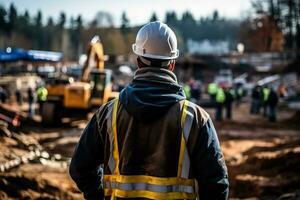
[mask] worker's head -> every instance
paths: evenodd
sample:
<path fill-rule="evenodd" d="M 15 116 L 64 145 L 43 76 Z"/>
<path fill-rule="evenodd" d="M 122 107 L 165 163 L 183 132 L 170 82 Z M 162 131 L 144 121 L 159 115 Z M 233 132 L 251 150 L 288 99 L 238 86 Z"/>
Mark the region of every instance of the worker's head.
<path fill-rule="evenodd" d="M 165 24 L 161 22 L 157 21 L 155 22 L 151 22 L 145 25 L 138 31 L 135 44 L 132 46 L 134 54 L 138 55 L 138 65 L 140 68 L 145 67 L 154 67 L 167 68 L 173 71 L 175 64 L 175 59 L 179 57 L 179 52 L 177 48 L 177 40 L 175 35 L 173 31 Z"/>

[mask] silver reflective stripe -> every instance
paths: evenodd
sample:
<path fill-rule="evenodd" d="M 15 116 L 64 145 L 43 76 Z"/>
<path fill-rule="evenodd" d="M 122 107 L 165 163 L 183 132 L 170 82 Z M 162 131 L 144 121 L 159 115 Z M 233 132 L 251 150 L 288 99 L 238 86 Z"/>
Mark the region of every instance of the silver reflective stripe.
<path fill-rule="evenodd" d="M 184 136 L 186 141 L 188 141 L 188 140 L 190 133 L 190 132 L 194 118 L 194 116 L 191 111 L 188 110 L 190 108 L 187 108 L 187 111 L 186 119 L 183 126 L 184 130 Z M 189 105 L 191 105 L 190 103 Z"/>
<path fill-rule="evenodd" d="M 113 156 L 113 142 L 112 125 L 111 127 L 112 121 L 113 104 L 113 100 L 108 106 L 108 112 L 106 116 L 107 120 L 107 134 L 109 135 L 110 147 L 110 155 L 108 163 L 109 168 L 111 172 L 114 172 L 115 166 L 115 162 Z"/>
<path fill-rule="evenodd" d="M 185 148 L 183 161 L 182 166 L 181 178 L 187 178 L 189 177 L 190 163 L 190 159 L 189 157 L 187 148 Z"/>
<path fill-rule="evenodd" d="M 117 189 L 126 191 L 139 190 L 145 190 L 153 192 L 164 193 L 175 192 L 194 193 L 195 191 L 193 186 L 181 185 L 157 185 L 145 183 L 125 183 L 111 182 L 107 182 L 107 180 L 104 184 L 104 187 L 108 189 Z"/>
<path fill-rule="evenodd" d="M 195 106 L 191 103 L 189 103 L 189 105 L 187 108 L 186 113 L 187 111 L 186 118 L 186 119 L 183 125 L 183 130 L 184 136 L 186 143 L 186 145 L 188 141 L 191 129 L 194 118 L 193 112 L 192 111 L 194 107 Z M 190 163 L 190 159 L 187 148 L 187 144 L 184 153 L 184 156 L 182 166 L 181 177 L 183 178 L 187 178 L 189 177 Z"/>
<path fill-rule="evenodd" d="M 115 168 L 115 162 L 112 155 L 110 155 L 108 163 L 109 168 L 111 172 L 113 172 Z"/>

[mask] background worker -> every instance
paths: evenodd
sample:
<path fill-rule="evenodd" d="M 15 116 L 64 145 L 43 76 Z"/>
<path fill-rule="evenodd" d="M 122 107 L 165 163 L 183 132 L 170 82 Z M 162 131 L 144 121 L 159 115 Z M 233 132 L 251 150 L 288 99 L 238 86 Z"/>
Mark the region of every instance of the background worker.
<path fill-rule="evenodd" d="M 173 72 L 175 65 L 175 60 L 178 56 L 176 35 L 167 25 L 157 21 L 146 24 L 139 30 L 133 50 L 137 57 L 138 68 L 132 81 L 120 94 L 119 98 L 111 101 L 101 107 L 92 118 L 83 133 L 74 153 L 70 166 L 70 174 L 86 199 L 100 199 L 103 194 L 109 199 L 196 199 L 197 194 L 203 200 L 216 199 L 220 200 L 227 199 L 228 191 L 228 177 L 223 155 L 222 154 L 215 129 L 209 115 L 200 107 L 186 100 L 182 87 L 177 82 L 177 78 Z M 102 188 L 99 170 L 99 165 L 103 165 L 104 173 Z M 196 192 L 195 180 L 197 180 L 199 188 L 199 193 Z"/>
<path fill-rule="evenodd" d="M 39 105 L 39 113 L 41 116 L 42 112 L 42 108 L 44 103 L 47 99 L 48 91 L 44 86 L 45 85 L 40 85 L 37 90 L 37 101 Z"/>
<path fill-rule="evenodd" d="M 280 84 L 278 88 L 278 92 L 279 98 L 285 98 L 287 95 L 287 89 L 284 84 Z"/>
<path fill-rule="evenodd" d="M 191 98 L 191 89 L 189 85 L 187 84 L 183 84 L 183 90 L 187 100 L 190 100 Z"/>
<path fill-rule="evenodd" d="M 262 101 L 263 111 L 263 115 L 264 117 L 268 117 L 268 100 L 270 92 L 270 88 L 269 90 L 268 86 L 264 86 L 262 90 Z"/>
<path fill-rule="evenodd" d="M 257 85 L 252 89 L 251 98 L 251 104 L 250 113 L 253 114 L 258 114 L 260 112 L 261 96 L 261 87 Z"/>
<path fill-rule="evenodd" d="M 218 90 L 218 85 L 215 83 L 209 83 L 208 88 L 208 93 L 210 97 L 210 100 L 213 102 L 215 102 L 215 98 Z"/>
<path fill-rule="evenodd" d="M 219 87 L 216 94 L 216 120 L 218 121 L 222 121 L 223 117 L 223 109 L 226 98 L 224 90 L 222 87 Z"/>
<path fill-rule="evenodd" d="M 4 88 L 0 86 L 0 102 L 2 103 L 6 103 L 8 96 L 8 95 L 5 89 Z"/>
<path fill-rule="evenodd" d="M 34 90 L 33 91 L 32 87 L 29 87 L 27 90 L 27 95 L 28 105 L 28 109 L 29 117 L 33 117 L 35 113 L 34 103 L 35 103 L 36 98 Z"/>
<path fill-rule="evenodd" d="M 278 95 L 274 89 L 275 88 L 271 88 L 269 93 L 267 102 L 268 108 L 268 117 L 270 122 L 276 122 L 277 116 L 276 110 L 277 110 L 278 99 L 279 99 Z"/>
<path fill-rule="evenodd" d="M 236 107 L 239 107 L 242 101 L 242 99 L 244 96 L 244 91 L 242 86 L 239 82 L 237 85 L 236 83 L 235 89 L 236 105 Z"/>
<path fill-rule="evenodd" d="M 225 87 L 225 102 L 224 102 L 226 110 L 226 118 L 230 120 L 231 118 L 232 120 L 232 104 L 235 98 L 235 90 L 232 88 L 231 87 L 227 87 L 226 89 Z"/>
<path fill-rule="evenodd" d="M 197 103 L 201 98 L 201 82 L 197 80 L 193 79 L 190 79 L 189 84 L 189 85 L 191 89 L 191 101 L 195 103 Z"/>
<path fill-rule="evenodd" d="M 18 105 L 22 105 L 22 94 L 20 89 L 18 87 L 15 92 L 16 100 Z"/>

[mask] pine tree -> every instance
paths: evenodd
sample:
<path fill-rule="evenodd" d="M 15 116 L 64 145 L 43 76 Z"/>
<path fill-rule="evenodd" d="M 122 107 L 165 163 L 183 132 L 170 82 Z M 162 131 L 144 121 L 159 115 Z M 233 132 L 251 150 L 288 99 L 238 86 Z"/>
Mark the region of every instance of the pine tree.
<path fill-rule="evenodd" d="M 13 3 L 10 6 L 8 16 L 8 33 L 11 34 L 11 32 L 15 30 L 17 24 L 17 20 L 18 14 L 17 16 L 17 11 Z"/>
<path fill-rule="evenodd" d="M 152 22 L 159 20 L 158 19 L 157 15 L 155 14 L 157 13 L 153 13 L 151 16 L 149 21 Z"/>
<path fill-rule="evenodd" d="M 127 34 L 129 30 L 129 20 L 126 14 L 126 12 L 123 12 L 121 18 L 121 31 L 123 34 Z"/>

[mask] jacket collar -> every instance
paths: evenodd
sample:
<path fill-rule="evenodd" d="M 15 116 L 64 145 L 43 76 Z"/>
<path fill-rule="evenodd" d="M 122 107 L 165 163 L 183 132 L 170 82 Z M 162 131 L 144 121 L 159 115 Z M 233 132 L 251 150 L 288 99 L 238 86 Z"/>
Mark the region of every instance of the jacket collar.
<path fill-rule="evenodd" d="M 143 80 L 157 82 L 163 82 L 175 84 L 178 84 L 177 81 L 176 75 L 171 71 L 167 69 L 162 68 L 150 67 L 144 67 L 146 68 L 141 68 L 136 71 L 134 76 L 133 78 L 134 82 L 136 80 Z"/>

